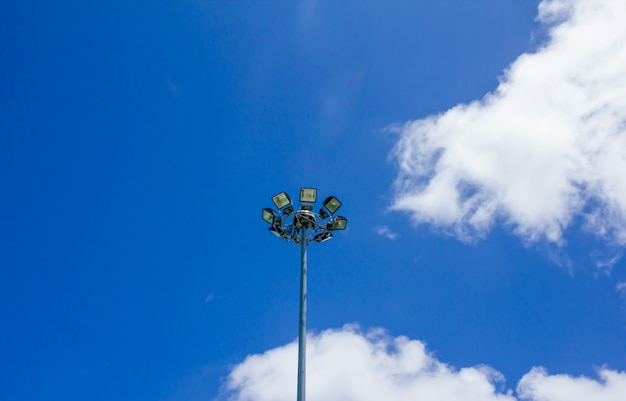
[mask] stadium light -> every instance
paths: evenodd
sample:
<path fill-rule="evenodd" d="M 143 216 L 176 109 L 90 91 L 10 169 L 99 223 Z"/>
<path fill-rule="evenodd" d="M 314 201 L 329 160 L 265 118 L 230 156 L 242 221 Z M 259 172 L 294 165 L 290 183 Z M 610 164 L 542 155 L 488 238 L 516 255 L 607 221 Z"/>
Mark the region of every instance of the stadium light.
<path fill-rule="evenodd" d="M 317 198 L 317 189 L 302 187 L 300 191 L 300 208 L 295 210 L 290 197 L 286 192 L 281 192 L 271 198 L 278 210 L 267 208 L 262 209 L 262 219 L 271 225 L 268 230 L 276 236 L 301 246 L 300 271 L 300 299 L 299 322 L 298 365 L 297 401 L 305 401 L 306 361 L 306 311 L 307 273 L 307 245 L 311 242 L 321 243 L 333 239 L 333 230 L 345 230 L 348 220 L 342 216 L 333 216 L 342 204 L 336 197 L 331 196 L 324 200 L 318 214 L 312 211 Z"/>

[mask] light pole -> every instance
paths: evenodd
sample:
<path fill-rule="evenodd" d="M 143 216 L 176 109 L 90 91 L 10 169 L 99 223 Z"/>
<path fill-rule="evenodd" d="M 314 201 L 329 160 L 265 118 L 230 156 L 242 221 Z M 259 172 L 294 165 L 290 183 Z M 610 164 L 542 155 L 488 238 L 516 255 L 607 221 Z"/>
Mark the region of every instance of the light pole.
<path fill-rule="evenodd" d="M 342 216 L 334 216 L 335 212 L 339 209 L 342 204 L 336 197 L 332 196 L 325 199 L 318 213 L 313 211 L 316 200 L 317 192 L 316 188 L 300 188 L 300 204 L 299 209 L 295 210 L 291 200 L 286 192 L 281 192 L 271 198 L 277 209 L 267 208 L 262 209 L 262 219 L 271 225 L 268 230 L 279 238 L 301 245 L 300 274 L 300 299 L 299 322 L 298 365 L 297 401 L 305 401 L 306 357 L 306 303 L 307 283 L 306 279 L 307 271 L 307 243 L 312 242 L 324 242 L 333 238 L 333 231 L 346 229 L 347 219 Z"/>

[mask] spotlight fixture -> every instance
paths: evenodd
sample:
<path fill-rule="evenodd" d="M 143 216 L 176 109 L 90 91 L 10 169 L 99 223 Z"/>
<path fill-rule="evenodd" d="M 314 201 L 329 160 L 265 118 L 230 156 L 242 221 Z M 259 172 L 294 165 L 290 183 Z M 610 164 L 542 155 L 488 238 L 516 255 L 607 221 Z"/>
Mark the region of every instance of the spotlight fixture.
<path fill-rule="evenodd" d="M 291 204 L 292 203 L 290 198 L 286 192 L 282 192 L 272 197 L 272 200 L 278 209 L 280 209 Z"/>
<path fill-rule="evenodd" d="M 342 216 L 335 216 L 330 224 L 331 224 L 331 229 L 334 230 L 345 230 L 347 223 L 347 218 L 346 218 Z"/>
<path fill-rule="evenodd" d="M 313 237 L 313 241 L 316 242 L 324 242 L 329 240 L 333 238 L 333 234 L 332 233 L 328 231 L 325 231 Z"/>
<path fill-rule="evenodd" d="M 316 201 L 316 194 L 317 190 L 314 188 L 301 188 L 300 193 L 300 202 L 315 203 Z"/>
<path fill-rule="evenodd" d="M 288 238 L 289 236 L 288 232 L 286 231 L 281 227 L 272 226 L 267 230 L 269 231 L 276 236 L 280 238 Z"/>
<path fill-rule="evenodd" d="M 324 200 L 323 205 L 330 213 L 331 214 L 333 214 L 341 207 L 342 203 L 334 196 L 330 196 Z"/>
<path fill-rule="evenodd" d="M 270 208 L 264 208 L 262 211 L 262 219 L 268 223 L 273 225 L 276 217 L 276 214 L 274 210 Z"/>

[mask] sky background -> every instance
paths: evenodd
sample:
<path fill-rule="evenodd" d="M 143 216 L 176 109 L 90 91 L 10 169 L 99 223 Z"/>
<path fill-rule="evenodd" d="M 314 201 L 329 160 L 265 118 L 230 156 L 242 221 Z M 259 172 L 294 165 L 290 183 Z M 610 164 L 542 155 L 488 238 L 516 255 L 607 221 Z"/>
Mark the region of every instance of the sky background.
<path fill-rule="evenodd" d="M 328 242 L 309 247 L 308 327 L 313 361 L 317 342 L 344 333 L 349 343 L 388 344 L 390 358 L 404 353 L 394 341 L 404 336 L 425 349 L 416 353 L 461 381 L 465 367 L 488 366 L 506 377 L 474 371 L 494 388 L 491 395 L 549 401 L 568 399 L 527 393 L 517 383 L 534 383 L 533 366 L 572 380 L 585 376 L 595 383 L 609 383 L 600 372 L 611 372 L 625 389 L 626 335 L 626 271 L 622 255 L 626 238 L 626 159 L 625 100 L 626 36 L 618 21 L 626 15 L 620 0 L 513 0 L 356 2 L 303 1 L 28 2 L 0 1 L 0 398 L 10 400 L 272 400 L 295 398 L 295 383 L 273 385 L 284 393 L 272 396 L 256 384 L 265 368 L 295 378 L 300 248 L 271 236 L 259 213 L 280 190 L 296 196 L 300 186 L 317 187 L 319 199 L 333 194 L 342 201 L 349 228 Z M 272 350 L 287 358 L 245 358 Z M 324 367 L 308 371 L 311 381 Z M 369 399 L 351 394 L 336 399 Z M 605 400 L 621 401 L 618 391 Z"/>

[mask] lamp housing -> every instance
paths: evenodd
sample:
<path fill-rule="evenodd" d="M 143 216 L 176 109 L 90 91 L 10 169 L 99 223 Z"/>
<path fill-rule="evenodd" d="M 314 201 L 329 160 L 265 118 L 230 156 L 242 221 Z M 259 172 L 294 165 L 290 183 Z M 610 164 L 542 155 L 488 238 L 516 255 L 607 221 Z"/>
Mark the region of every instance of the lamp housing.
<path fill-rule="evenodd" d="M 317 202 L 316 201 L 316 196 L 317 190 L 314 188 L 306 188 L 302 187 L 300 191 L 300 202 L 313 203 Z"/>
<path fill-rule="evenodd" d="M 330 196 L 324 200 L 323 205 L 330 213 L 331 214 L 333 214 L 341 207 L 342 203 L 334 196 Z"/>
<path fill-rule="evenodd" d="M 345 229 L 347 225 L 347 218 L 342 216 L 335 216 L 330 224 L 332 230 L 345 230 Z"/>
<path fill-rule="evenodd" d="M 272 200 L 278 209 L 280 209 L 286 206 L 291 205 L 291 200 L 287 193 L 283 191 L 283 192 L 280 193 L 272 197 Z"/>
<path fill-rule="evenodd" d="M 289 235 L 287 231 L 280 227 L 272 226 L 267 230 L 269 231 L 277 237 L 285 239 L 289 237 Z"/>
<path fill-rule="evenodd" d="M 270 208 L 264 208 L 262 211 L 262 219 L 269 224 L 273 225 L 275 221 L 276 217 L 276 214 L 274 210 Z"/>
<path fill-rule="evenodd" d="M 318 234 L 313 237 L 313 242 L 319 242 L 319 243 L 327 241 L 333 238 L 333 234 L 332 233 L 328 231 L 324 231 L 324 232 Z"/>

